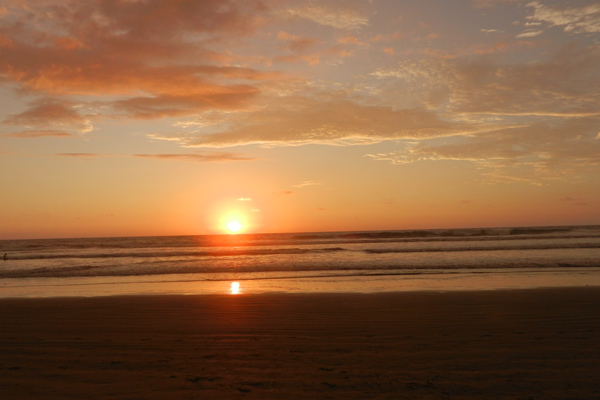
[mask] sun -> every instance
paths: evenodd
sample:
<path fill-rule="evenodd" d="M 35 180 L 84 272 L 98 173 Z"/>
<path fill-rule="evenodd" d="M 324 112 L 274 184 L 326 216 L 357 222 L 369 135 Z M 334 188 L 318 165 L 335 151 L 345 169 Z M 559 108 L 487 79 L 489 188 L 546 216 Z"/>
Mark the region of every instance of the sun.
<path fill-rule="evenodd" d="M 217 225 L 214 227 L 217 229 L 223 234 L 235 235 L 248 232 L 252 230 L 254 225 L 251 219 L 242 211 L 233 209 L 234 210 L 227 210 L 219 215 Z"/>
<path fill-rule="evenodd" d="M 235 220 L 228 222 L 227 226 L 227 230 L 231 233 L 237 233 L 242 229 L 242 225 L 239 221 Z"/>

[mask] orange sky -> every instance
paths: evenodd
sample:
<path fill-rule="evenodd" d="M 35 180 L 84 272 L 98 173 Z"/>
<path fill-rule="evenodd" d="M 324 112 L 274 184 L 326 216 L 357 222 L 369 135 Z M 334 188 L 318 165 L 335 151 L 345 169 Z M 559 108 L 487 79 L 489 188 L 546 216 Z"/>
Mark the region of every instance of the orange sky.
<path fill-rule="evenodd" d="M 244 232 L 328 231 L 541 225 L 600 224 L 600 7 L 596 1 L 442 0 L 404 1 L 381 0 L 325 1 L 277 0 L 254 1 L 194 0 L 2 0 L 0 12 L 0 238 L 159 235 L 221 233 L 229 214 L 244 221 Z"/>

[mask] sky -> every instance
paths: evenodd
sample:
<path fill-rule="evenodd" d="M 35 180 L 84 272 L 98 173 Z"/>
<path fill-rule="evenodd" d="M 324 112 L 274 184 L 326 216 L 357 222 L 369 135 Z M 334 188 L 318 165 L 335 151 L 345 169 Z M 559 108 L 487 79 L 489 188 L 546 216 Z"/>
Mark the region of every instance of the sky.
<path fill-rule="evenodd" d="M 225 226 L 234 219 L 241 224 L 240 232 L 291 232 L 600 224 L 600 3 L 596 0 L 547 1 L 493 0 L 247 0 L 0 0 L 0 239 L 70 237 L 211 234 L 226 232 Z"/>

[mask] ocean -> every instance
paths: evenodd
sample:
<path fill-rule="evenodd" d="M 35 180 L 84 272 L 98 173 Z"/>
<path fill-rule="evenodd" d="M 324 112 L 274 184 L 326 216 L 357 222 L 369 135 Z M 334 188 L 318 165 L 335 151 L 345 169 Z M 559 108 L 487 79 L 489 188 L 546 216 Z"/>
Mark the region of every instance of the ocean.
<path fill-rule="evenodd" d="M 550 227 L 383 231 L 145 237 L 13 240 L 0 241 L 0 257 L 6 253 L 6 259 L 0 262 L 0 297 L 95 296 L 133 294 L 193 294 L 291 292 L 336 292 L 343 291 L 366 292 L 417 290 L 475 290 L 532 287 L 600 285 L 600 226 Z"/>

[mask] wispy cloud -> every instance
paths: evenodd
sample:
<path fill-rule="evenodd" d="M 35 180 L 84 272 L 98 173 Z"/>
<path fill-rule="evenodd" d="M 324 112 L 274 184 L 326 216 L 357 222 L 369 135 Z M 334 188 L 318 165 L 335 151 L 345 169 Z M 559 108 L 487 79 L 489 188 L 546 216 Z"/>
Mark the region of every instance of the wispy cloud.
<path fill-rule="evenodd" d="M 131 155 L 119 154 L 83 153 L 59 153 L 54 155 L 64 157 L 85 158 L 108 157 L 130 157 L 146 159 L 181 161 L 203 163 L 242 161 L 253 161 L 257 159 L 234 153 L 220 152 L 213 153 L 187 154 L 135 154 Z"/>
<path fill-rule="evenodd" d="M 497 34 L 504 33 L 504 31 L 503 30 L 493 29 L 481 29 L 481 32 L 489 34 Z"/>
<path fill-rule="evenodd" d="M 513 3 L 515 4 L 520 2 L 523 0 L 472 0 L 473 7 L 476 8 L 490 8 L 503 4 L 508 4 Z"/>
<path fill-rule="evenodd" d="M 526 5 L 533 9 L 533 14 L 527 20 L 534 22 L 542 22 L 551 26 L 557 26 L 563 28 L 565 32 L 580 33 L 595 33 L 600 32 L 600 4 L 594 0 L 583 0 L 574 4 L 567 2 L 561 2 L 554 4 L 549 4 L 538 1 L 532 1 Z"/>
<path fill-rule="evenodd" d="M 7 133 L 5 135 L 9 137 L 20 138 L 29 138 L 52 137 L 73 137 L 74 135 L 65 131 L 55 130 L 32 130 L 28 131 L 24 131 Z"/>
<path fill-rule="evenodd" d="M 600 115 L 600 94 L 595 88 L 600 86 L 600 46 L 596 45 L 586 46 L 568 45 L 556 50 L 545 59 L 524 63 L 503 63 L 487 55 L 464 57 L 446 60 L 431 58 L 414 63 L 404 63 L 393 69 L 383 69 L 375 72 L 377 78 L 390 80 L 389 84 L 409 84 L 417 90 L 422 92 L 422 100 L 434 110 L 443 104 L 452 113 L 471 113 L 503 115 L 560 116 L 568 117 Z"/>
<path fill-rule="evenodd" d="M 600 165 L 600 143 L 593 138 L 599 121 L 595 119 L 572 119 L 557 126 L 551 126 L 541 123 L 534 125 L 475 135 L 455 141 L 449 144 L 435 145 L 424 142 L 418 142 L 401 151 L 381 154 L 372 154 L 366 155 L 376 160 L 387 161 L 397 164 L 405 164 L 421 161 L 444 160 L 468 161 L 486 170 L 490 176 L 497 178 L 502 176 L 508 180 L 520 179 L 524 181 L 538 182 L 542 179 L 548 180 L 565 179 L 587 171 L 597 170 Z"/>
<path fill-rule="evenodd" d="M 87 158 L 106 157 L 110 157 L 119 156 L 117 155 L 107 154 L 87 153 L 57 153 L 56 156 L 64 157 L 83 158 Z"/>
<path fill-rule="evenodd" d="M 526 31 L 515 36 L 517 38 L 535 37 L 540 35 L 544 32 L 541 30 L 529 30 L 527 31 Z"/>
<path fill-rule="evenodd" d="M 322 185 L 322 183 L 310 180 L 309 181 L 305 181 L 298 184 L 292 185 L 292 186 L 297 188 L 301 188 L 309 186 Z"/>
<path fill-rule="evenodd" d="M 321 25 L 346 30 L 356 30 L 368 25 L 369 21 L 368 17 L 356 9 L 350 6 L 350 4 L 327 2 L 321 2 L 317 3 L 309 2 L 302 5 L 290 8 L 282 12 L 283 16 L 294 17 L 306 19 Z"/>
<path fill-rule="evenodd" d="M 568 204 L 578 206 L 586 206 L 589 204 L 588 203 L 579 199 L 574 198 L 569 196 L 566 196 L 560 199 L 560 201 Z"/>
<path fill-rule="evenodd" d="M 254 161 L 256 158 L 249 157 L 234 153 L 222 152 L 218 152 L 216 153 L 188 154 L 136 154 L 132 157 L 164 160 L 178 160 L 183 161 L 204 163 L 213 162 L 247 161 Z"/>
<path fill-rule="evenodd" d="M 318 42 L 317 38 L 303 37 L 294 35 L 284 31 L 280 31 L 277 35 L 277 38 L 285 43 L 285 49 L 291 52 L 296 53 L 300 53 L 304 52 L 317 44 Z"/>

